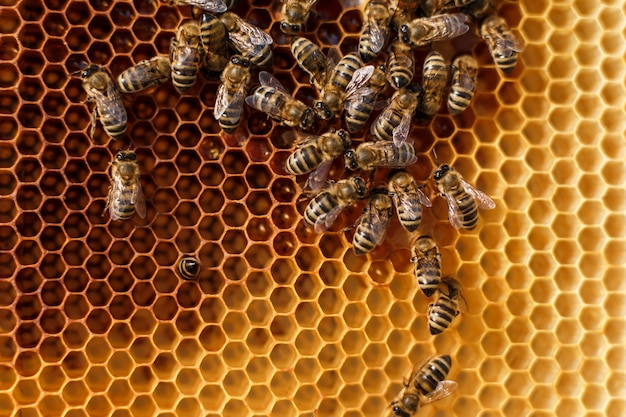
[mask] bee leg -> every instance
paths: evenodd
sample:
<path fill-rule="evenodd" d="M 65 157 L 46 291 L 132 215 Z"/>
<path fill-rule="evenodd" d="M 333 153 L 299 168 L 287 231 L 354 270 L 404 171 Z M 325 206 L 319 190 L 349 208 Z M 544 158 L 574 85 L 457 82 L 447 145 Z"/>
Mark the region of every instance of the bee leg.
<path fill-rule="evenodd" d="M 98 115 L 98 112 L 97 107 L 95 107 L 92 113 L 91 127 L 90 132 L 90 137 L 93 141 L 94 137 L 96 128 L 96 124 Z"/>

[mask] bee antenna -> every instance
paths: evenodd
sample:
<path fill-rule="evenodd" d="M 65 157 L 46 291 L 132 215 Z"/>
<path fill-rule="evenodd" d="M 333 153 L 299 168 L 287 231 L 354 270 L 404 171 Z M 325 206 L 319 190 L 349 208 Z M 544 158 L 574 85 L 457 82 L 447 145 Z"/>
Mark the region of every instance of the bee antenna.
<path fill-rule="evenodd" d="M 433 147 L 432 151 L 435 161 L 436 166 L 439 166 L 438 158 L 435 147 Z"/>

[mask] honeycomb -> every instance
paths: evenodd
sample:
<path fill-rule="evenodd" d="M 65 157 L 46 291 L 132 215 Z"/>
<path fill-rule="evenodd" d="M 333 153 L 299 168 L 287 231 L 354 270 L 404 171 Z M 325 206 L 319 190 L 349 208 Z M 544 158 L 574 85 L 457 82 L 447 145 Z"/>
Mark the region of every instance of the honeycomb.
<path fill-rule="evenodd" d="M 470 309 L 451 330 L 432 338 L 428 332 L 425 312 L 429 301 L 418 291 L 410 262 L 410 237 L 394 220 L 385 242 L 368 256 L 356 256 L 343 229 L 361 209 L 351 209 L 333 231 L 319 235 L 303 225 L 299 185 L 283 168 L 291 146 L 282 139 L 286 130 L 247 108 L 243 124 L 234 135 L 223 136 L 211 112 L 218 80 L 199 79 L 196 94 L 178 95 L 170 84 L 126 99 L 132 144 L 137 150 L 148 207 L 147 218 L 113 223 L 103 212 L 109 182 L 108 167 L 115 152 L 131 143 L 109 141 L 99 124 L 93 143 L 89 136 L 90 113 L 79 78 L 70 74 L 86 61 L 104 65 L 115 75 L 140 60 L 166 53 L 178 24 L 192 15 L 190 9 L 148 0 L 2 0 L 0 16 L 0 416 L 310 416 L 382 416 L 414 363 L 437 353 L 453 355 L 450 377 L 460 385 L 455 395 L 419 410 L 419 416 L 626 416 L 626 250 L 625 85 L 625 4 L 615 0 L 531 1 L 504 3 L 499 10 L 526 45 L 514 72 L 504 77 L 494 66 L 486 46 L 474 35 L 441 46 L 448 59 L 454 51 L 473 52 L 480 64 L 478 89 L 471 108 L 456 118 L 441 113 L 428 125 L 414 128 L 420 160 L 410 169 L 419 180 L 426 180 L 436 165 L 431 151 L 495 199 L 497 209 L 482 213 L 477 231 L 457 231 L 448 223 L 445 202 L 437 197 L 422 221 L 442 248 L 444 272 L 461 280 Z M 279 1 L 241 1 L 233 10 L 275 37 L 273 70 L 304 102 L 315 94 L 290 54 L 287 38 L 279 31 Z M 355 50 L 362 21 L 358 5 L 343 0 L 318 3 L 306 36 L 322 45 L 338 43 L 344 53 Z M 174 273 L 178 257 L 195 253 L 204 267 L 197 282 L 183 281 Z"/>

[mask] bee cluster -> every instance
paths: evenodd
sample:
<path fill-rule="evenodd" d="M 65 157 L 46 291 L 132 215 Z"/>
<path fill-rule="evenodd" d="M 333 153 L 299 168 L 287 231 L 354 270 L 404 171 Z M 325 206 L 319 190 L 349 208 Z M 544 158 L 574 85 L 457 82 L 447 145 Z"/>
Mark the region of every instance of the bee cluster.
<path fill-rule="evenodd" d="M 476 59 L 468 54 L 460 54 L 449 64 L 437 49 L 437 42 L 450 40 L 465 34 L 473 23 L 487 45 L 497 67 L 505 74 L 513 69 L 521 46 L 504 20 L 496 14 L 495 6 L 488 0 L 369 0 L 363 6 L 363 23 L 357 49 L 342 56 L 336 47 L 324 53 L 319 46 L 304 36 L 306 21 L 316 0 L 285 0 L 280 28 L 290 39 L 290 49 L 299 67 L 308 75 L 319 96 L 309 105 L 295 98 L 270 71 L 258 71 L 259 84 L 248 93 L 253 66 L 269 69 L 273 59 L 272 36 L 228 10 L 232 5 L 219 0 L 176 0 L 177 4 L 203 9 L 202 18 L 183 22 L 172 39 L 168 56 L 155 56 L 123 71 L 114 82 L 103 67 L 91 65 L 80 72 L 88 99 L 94 102 L 91 136 L 98 117 L 106 133 L 115 140 L 125 135 L 127 118 L 120 93 L 135 93 L 169 81 L 181 95 L 190 92 L 200 72 L 209 77 L 219 76 L 213 115 L 226 135 L 236 132 L 246 103 L 282 125 L 319 133 L 299 133 L 295 149 L 286 160 L 285 171 L 296 176 L 308 175 L 304 189 L 311 198 L 303 213 L 304 221 L 319 233 L 329 230 L 344 210 L 358 201 L 366 200 L 361 216 L 356 220 L 352 242 L 356 255 L 369 253 L 384 240 L 394 212 L 403 228 L 412 233 L 419 231 L 423 208 L 433 206 L 423 184 L 419 185 L 407 168 L 418 160 L 410 132 L 413 124 L 427 124 L 441 109 L 445 100 L 448 113 L 457 116 L 470 105 L 477 84 L 478 66 Z M 428 321 L 431 334 L 436 335 L 447 329 L 458 314 L 468 311 L 461 284 L 453 277 L 442 277 L 440 252 L 434 239 L 425 234 L 414 239 L 412 251 L 416 279 L 423 294 L 436 299 L 428 308 Z M 451 356 L 441 355 L 415 366 L 402 392 L 391 404 L 392 415 L 405 417 L 414 414 L 420 406 L 450 395 L 456 388 L 456 383 L 445 379 L 451 367 Z M 478 221 L 478 208 L 490 209 L 496 206 L 491 198 L 470 184 L 449 165 L 441 164 L 433 174 L 435 189 L 447 201 L 449 222 L 456 228 L 474 229 Z M 119 151 L 111 165 L 111 184 L 107 204 L 112 220 L 128 220 L 135 212 L 141 217 L 147 215 L 135 151 Z M 183 255 L 177 266 L 177 272 L 183 279 L 195 279 L 201 267 L 197 259 Z M 416 73 L 416 51 L 424 47 L 431 48 L 423 63 L 421 75 Z M 350 135 L 368 128 L 370 138 L 353 147 Z M 340 175 L 331 175 L 333 163 L 342 156 L 343 162 Z M 342 176 L 345 171 L 359 171 L 361 175 Z M 383 173 L 384 185 L 377 185 Z M 370 117 L 378 111 L 378 115 L 370 122 Z"/>

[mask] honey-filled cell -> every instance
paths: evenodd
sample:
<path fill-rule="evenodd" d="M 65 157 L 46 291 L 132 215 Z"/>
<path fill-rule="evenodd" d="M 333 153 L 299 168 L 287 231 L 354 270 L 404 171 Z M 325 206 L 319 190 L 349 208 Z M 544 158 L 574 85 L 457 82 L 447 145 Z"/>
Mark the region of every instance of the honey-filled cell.
<path fill-rule="evenodd" d="M 453 395 L 423 406 L 422 415 L 623 415 L 624 401 L 623 296 L 624 227 L 620 224 L 626 201 L 623 185 L 624 71 L 620 51 L 624 16 L 614 4 L 578 1 L 568 7 L 555 1 L 489 2 L 489 12 L 505 19 L 518 43 L 481 37 L 481 0 L 450 2 L 439 13 L 468 13 L 468 33 L 413 48 L 416 90 L 425 98 L 423 64 L 431 48 L 441 53 L 448 67 L 458 55 L 471 53 L 478 62 L 474 96 L 464 111 L 453 116 L 447 101 L 454 81 L 443 84 L 444 97 L 434 117 L 414 116 L 408 130 L 418 161 L 406 167 L 433 205 L 423 204 L 420 226 L 412 232 L 405 231 L 392 202 L 390 222 L 376 248 L 364 255 L 354 252 L 352 240 L 369 198 L 344 205 L 333 226 L 308 225 L 302 217 L 316 191 L 306 191 L 307 175 L 292 176 L 286 169 L 291 154 L 324 133 L 346 127 L 345 114 L 328 121 L 316 118 L 312 129 L 293 128 L 246 104 L 263 71 L 273 74 L 293 97 L 312 109 L 321 95 L 289 49 L 297 35 L 314 42 L 327 57 L 357 53 L 363 24 L 376 24 L 363 14 L 365 1 L 315 2 L 299 34 L 282 32 L 283 4 L 267 0 L 228 2 L 231 11 L 271 36 L 272 64 L 262 67 L 252 64 L 248 86 L 236 97 L 243 110 L 237 129 L 224 134 L 214 114 L 221 78 L 202 61 L 192 88 L 180 94 L 170 80 L 144 91 L 121 95 L 128 117 L 125 135 L 112 141 L 94 100 L 88 101 L 80 74 L 90 64 L 102 65 L 114 79 L 131 65 L 168 52 L 181 22 L 211 20 L 186 2 L 6 0 L 0 12 L 0 207 L 0 415 L 201 416 L 335 416 L 364 417 L 386 415 L 413 367 L 435 354 L 451 354 L 452 368 L 447 378 L 459 384 Z M 431 235 L 441 251 L 441 271 L 460 282 L 460 312 L 441 336 L 431 336 L 428 327 L 429 306 L 452 288 L 445 283 L 428 299 L 414 274 L 420 268 L 412 245 L 420 235 Z M 136 149 L 147 216 L 112 221 L 106 208 L 115 153 Z M 454 200 L 435 183 L 434 170 L 446 163 L 464 177 L 464 190 L 478 200 L 477 224 L 473 230 L 456 229 Z M 331 184 L 357 174 L 368 189 L 388 186 L 390 167 L 352 172 L 346 168 L 340 151 L 326 176 Z M 367 124 L 351 134 L 352 149 L 371 139 L 370 127 L 394 94 L 391 87 L 381 89 Z M 364 65 L 385 65 L 404 16 L 397 15 L 379 55 Z M 507 73 L 491 54 L 489 43 L 515 50 L 516 67 Z M 199 259 L 198 278 L 183 281 L 177 263 L 185 255 Z M 489 211 L 479 190 L 489 195 L 497 207 Z M 223 55 L 235 54 L 232 36 Z M 393 11 L 393 1 L 381 0 L 387 11 Z M 421 4 L 415 16 L 422 16 L 429 5 Z M 229 16 L 213 13 L 221 25 Z"/>

